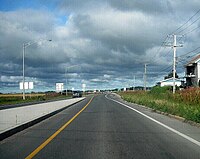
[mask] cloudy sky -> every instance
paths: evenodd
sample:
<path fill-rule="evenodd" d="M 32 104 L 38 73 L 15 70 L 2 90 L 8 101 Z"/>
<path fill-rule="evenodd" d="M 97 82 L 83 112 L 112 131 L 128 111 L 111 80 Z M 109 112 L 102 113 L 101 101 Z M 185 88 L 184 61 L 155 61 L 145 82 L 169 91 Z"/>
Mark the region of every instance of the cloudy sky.
<path fill-rule="evenodd" d="M 147 86 L 153 86 L 172 70 L 173 55 L 173 51 L 171 47 L 165 47 L 165 44 L 172 44 L 173 40 L 171 36 L 166 36 L 174 33 L 179 35 L 176 42 L 183 44 L 183 47 L 177 49 L 177 72 L 182 78 L 184 75 L 184 64 L 193 56 L 199 53 L 200 27 L 200 1 L 198 0 L 163 0 L 102 0 L 100 1 L 94 0 L 11 0 L 0 0 L 0 92 L 20 92 L 18 83 L 22 81 L 22 49 L 23 43 L 34 42 L 38 42 L 26 47 L 25 59 L 25 73 L 26 81 L 34 81 L 34 91 L 38 91 L 55 90 L 55 83 L 60 82 L 67 83 L 69 88 L 81 89 L 81 84 L 86 83 L 87 89 L 103 89 L 127 87 L 134 85 L 134 76 L 136 86 L 143 86 L 143 82 L 144 64 L 147 63 Z M 46 41 L 52 38 L 52 42 Z"/>

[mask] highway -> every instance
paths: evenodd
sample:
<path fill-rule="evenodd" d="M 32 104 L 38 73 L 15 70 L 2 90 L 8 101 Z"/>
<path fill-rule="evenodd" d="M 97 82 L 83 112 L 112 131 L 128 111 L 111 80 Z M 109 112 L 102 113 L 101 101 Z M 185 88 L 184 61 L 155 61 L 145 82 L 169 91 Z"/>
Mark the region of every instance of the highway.
<path fill-rule="evenodd" d="M 138 107 L 139 106 L 133 104 L 130 106 L 137 110 L 128 109 L 126 106 L 109 99 L 119 100 L 118 97 L 110 94 L 106 98 L 104 94 L 93 96 L 89 96 L 84 100 L 41 122 L 18 133 L 0 142 L 0 159 L 18 159 L 26 158 L 49 159 L 132 159 L 199 159 L 200 157 L 200 145 L 198 145 L 200 140 L 200 128 L 194 127 L 181 122 L 159 114 L 159 115 L 147 109 Z M 146 114 L 144 115 L 137 112 L 139 112 Z"/>

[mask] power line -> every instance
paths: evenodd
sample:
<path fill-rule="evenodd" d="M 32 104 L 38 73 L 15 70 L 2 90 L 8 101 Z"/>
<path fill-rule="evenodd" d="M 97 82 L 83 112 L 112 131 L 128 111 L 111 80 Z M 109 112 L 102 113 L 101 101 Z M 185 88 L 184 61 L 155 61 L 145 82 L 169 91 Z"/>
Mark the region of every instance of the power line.
<path fill-rule="evenodd" d="M 197 27 L 189 31 L 184 34 L 185 35 L 189 34 L 193 32 L 199 28 L 200 28 L 200 26 Z"/>
<path fill-rule="evenodd" d="M 166 54 L 164 57 L 166 57 L 173 49 L 172 47 Z"/>
<path fill-rule="evenodd" d="M 173 65 L 172 65 L 168 66 L 168 67 L 161 70 L 160 72 L 163 72 L 169 69 L 170 67 L 171 69 Z"/>
<path fill-rule="evenodd" d="M 191 53 L 192 53 L 197 50 L 200 49 L 200 47 L 198 47 L 193 50 L 186 53 L 177 57 L 181 58 L 180 57 L 190 54 Z"/>
<path fill-rule="evenodd" d="M 156 54 L 159 54 L 164 45 L 164 44 L 168 42 L 169 38 L 170 37 L 166 36 L 160 47 L 157 49 Z M 154 62 L 152 61 L 156 59 L 153 57 L 152 57 L 150 61 L 150 63 Z M 163 51 L 167 48 L 165 47 Z"/>
<path fill-rule="evenodd" d="M 179 34 L 187 29 L 195 23 L 200 19 L 200 15 L 198 18 L 185 28 L 178 32 L 177 34 Z"/>
<path fill-rule="evenodd" d="M 185 25 L 195 16 L 200 12 L 200 9 L 193 15 L 183 24 L 171 33 L 169 34 L 173 34 L 174 33 L 175 35 L 176 31 L 177 31 L 183 27 Z"/>
<path fill-rule="evenodd" d="M 170 34 L 172 34 L 178 31 L 178 34 L 184 31 L 194 24 L 195 23 L 200 19 L 200 16 L 197 17 L 193 22 L 188 25 L 187 25 L 191 20 L 192 19 L 200 12 L 200 9 L 194 14 L 184 23 L 174 31 Z M 156 53 L 157 54 L 161 52 L 161 50 L 165 43 L 167 43 L 169 40 L 169 36 L 167 36 L 164 40 L 164 41 L 158 49 Z M 193 28 L 193 29 L 185 33 L 184 35 L 188 34 L 198 29 L 199 27 L 195 28 Z M 172 68 L 172 66 L 168 66 L 168 67 L 161 70 L 160 72 L 167 70 L 170 68 Z M 191 52 L 198 50 L 200 47 L 197 48 L 191 51 L 190 52 L 183 55 L 181 56 L 185 56 L 185 55 L 190 53 Z M 171 48 L 167 53 L 166 55 L 173 49 Z M 176 56 L 174 59 L 174 63 L 176 63 Z M 152 62 L 154 58 L 152 56 L 152 59 L 150 61 Z M 173 69 L 174 71 L 172 72 L 175 72 L 175 68 Z M 178 41 L 182 38 L 181 36 Z M 174 46 L 173 48 L 175 49 Z M 179 57 L 181 57 L 180 55 Z"/>
<path fill-rule="evenodd" d="M 156 71 L 158 72 L 163 72 L 169 69 L 170 68 L 172 68 L 173 64 L 169 65 L 171 66 L 164 67 L 159 70 Z"/>
<path fill-rule="evenodd" d="M 178 59 L 178 62 L 181 62 L 183 65 L 183 62 L 185 66 L 186 62 L 187 64 L 188 58 L 194 57 L 193 56 L 199 54 L 199 53 L 196 54 L 196 53 L 192 56 L 192 55 L 185 57 L 187 58 L 182 58 Z"/>
<path fill-rule="evenodd" d="M 168 73 L 166 72 L 171 72 L 173 65 L 174 64 L 171 65 L 167 67 L 166 67 L 159 72 L 163 74 L 161 75 Z M 157 78 L 159 75 L 160 74 L 157 74 Z"/>

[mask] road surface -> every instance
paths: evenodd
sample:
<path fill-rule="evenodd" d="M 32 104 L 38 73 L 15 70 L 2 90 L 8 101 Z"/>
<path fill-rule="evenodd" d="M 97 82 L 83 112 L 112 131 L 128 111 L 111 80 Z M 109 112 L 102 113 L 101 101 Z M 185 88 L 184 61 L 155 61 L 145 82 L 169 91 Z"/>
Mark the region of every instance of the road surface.
<path fill-rule="evenodd" d="M 139 113 L 128 108 L 120 104 L 106 98 L 105 95 L 98 95 L 93 98 L 89 97 L 83 101 L 72 106 L 50 118 L 0 142 L 0 158 L 3 159 L 31 158 L 44 159 L 60 159 L 58 158 L 67 159 L 132 159 L 130 158 L 139 159 L 200 159 L 200 147 L 198 144 L 199 128 L 194 128 L 193 134 L 197 143 L 191 141 L 174 132 L 144 116 Z M 177 122 L 172 123 L 171 119 L 167 119 L 169 117 L 160 117 L 162 121 L 165 118 L 172 126 L 176 127 Z M 155 113 L 145 110 L 150 115 L 158 117 Z M 112 94 L 107 96 L 111 98 Z M 189 127 L 185 126 L 186 130 Z"/>

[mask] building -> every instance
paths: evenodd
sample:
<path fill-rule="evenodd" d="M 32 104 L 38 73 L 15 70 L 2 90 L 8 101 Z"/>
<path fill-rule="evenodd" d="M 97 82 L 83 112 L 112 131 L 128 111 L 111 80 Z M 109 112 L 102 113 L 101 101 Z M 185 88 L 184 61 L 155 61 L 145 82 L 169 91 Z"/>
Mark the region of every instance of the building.
<path fill-rule="evenodd" d="M 163 80 L 159 82 L 158 81 L 158 85 L 162 87 L 165 86 L 173 86 L 173 78 L 169 78 L 164 80 Z M 175 85 L 179 87 L 182 85 L 183 86 L 184 85 L 184 81 L 180 79 L 176 78 L 175 79 Z"/>
<path fill-rule="evenodd" d="M 186 86 L 200 86 L 200 54 L 196 56 L 185 65 L 185 74 L 186 82 Z"/>

